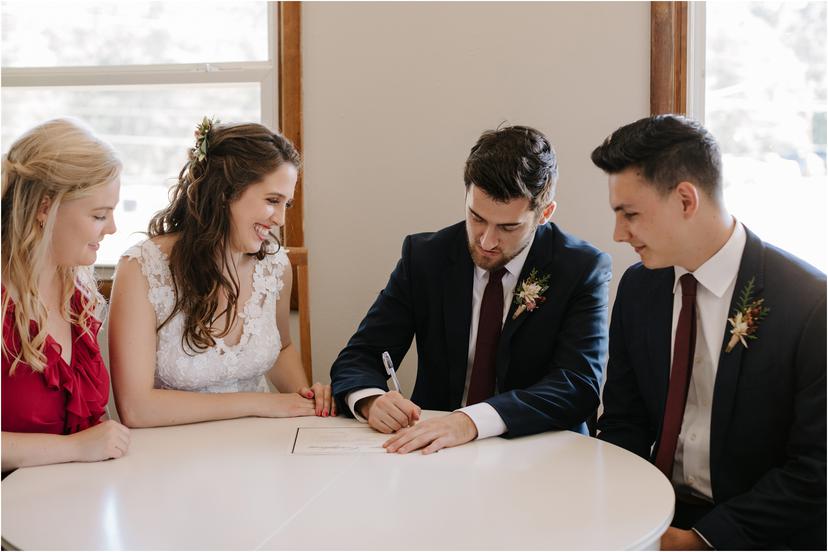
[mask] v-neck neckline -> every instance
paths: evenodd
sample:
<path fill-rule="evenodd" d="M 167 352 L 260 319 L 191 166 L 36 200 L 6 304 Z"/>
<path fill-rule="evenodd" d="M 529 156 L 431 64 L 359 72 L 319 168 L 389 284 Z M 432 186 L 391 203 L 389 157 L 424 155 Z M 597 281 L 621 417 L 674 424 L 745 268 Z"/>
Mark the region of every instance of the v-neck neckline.
<path fill-rule="evenodd" d="M 261 261 L 255 260 L 251 272 L 251 294 L 237 312 L 237 316 L 242 320 L 242 330 L 237 343 L 230 345 L 225 342 L 225 338 L 215 337 L 216 347 L 222 353 L 226 351 L 232 352 L 235 349 L 239 348 L 244 343 L 249 340 L 250 327 L 248 311 L 252 306 L 257 298 L 256 287 L 255 285 L 257 273 L 261 270 Z M 161 256 L 165 263 L 169 275 L 171 280 L 169 255 L 161 249 L 161 247 L 150 239 L 146 240 L 154 246 L 156 250 Z"/>
<path fill-rule="evenodd" d="M 75 350 L 75 342 L 77 338 L 75 325 L 70 322 L 70 340 L 69 344 L 70 348 L 70 353 L 68 362 L 63 356 L 63 346 L 49 333 L 46 334 L 46 342 L 52 346 L 56 347 L 58 352 L 58 357 L 60 361 L 67 366 L 71 367 L 73 365 Z"/>

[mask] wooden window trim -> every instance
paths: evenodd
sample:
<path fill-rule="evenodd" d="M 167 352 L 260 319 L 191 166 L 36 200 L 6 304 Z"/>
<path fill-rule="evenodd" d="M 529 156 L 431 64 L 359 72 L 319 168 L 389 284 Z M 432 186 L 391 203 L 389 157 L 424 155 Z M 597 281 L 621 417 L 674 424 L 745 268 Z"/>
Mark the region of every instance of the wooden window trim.
<path fill-rule="evenodd" d="M 278 8 L 278 32 L 279 44 L 278 77 L 279 127 L 281 133 L 291 141 L 299 151 L 303 152 L 302 57 L 301 48 L 301 2 L 289 1 L 280 1 Z M 282 235 L 292 261 L 293 279 L 294 283 L 291 294 L 291 310 L 299 312 L 300 349 L 303 367 L 309 382 L 313 383 L 311 341 L 310 331 L 308 255 L 304 243 L 304 211 L 303 172 L 300 170 L 294 194 L 293 206 L 288 213 Z"/>
<path fill-rule="evenodd" d="M 650 105 L 651 115 L 670 113 L 687 114 L 687 55 L 688 33 L 688 1 L 652 1 L 651 6 L 651 48 Z"/>
<path fill-rule="evenodd" d="M 301 32 L 301 2 L 284 2 L 279 2 L 278 15 L 279 57 L 278 63 L 279 79 L 278 89 L 279 115 L 279 128 L 283 135 L 293 142 L 299 151 L 303 151 L 302 83 Z M 304 201 L 302 172 L 300 172 L 296 187 L 293 206 L 288 214 L 284 230 L 285 243 L 290 246 L 304 246 L 304 237 L 303 210 Z"/>

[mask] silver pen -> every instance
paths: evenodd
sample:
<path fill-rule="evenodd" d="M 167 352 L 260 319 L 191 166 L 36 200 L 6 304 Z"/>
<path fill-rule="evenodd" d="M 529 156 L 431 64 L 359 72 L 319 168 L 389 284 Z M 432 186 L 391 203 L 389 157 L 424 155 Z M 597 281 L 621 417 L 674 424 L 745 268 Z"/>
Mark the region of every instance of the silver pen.
<path fill-rule="evenodd" d="M 397 377 L 393 363 L 389 353 L 386 351 L 382 353 L 382 358 L 385 369 L 387 373 L 390 377 L 395 391 L 401 393 L 400 383 Z"/>

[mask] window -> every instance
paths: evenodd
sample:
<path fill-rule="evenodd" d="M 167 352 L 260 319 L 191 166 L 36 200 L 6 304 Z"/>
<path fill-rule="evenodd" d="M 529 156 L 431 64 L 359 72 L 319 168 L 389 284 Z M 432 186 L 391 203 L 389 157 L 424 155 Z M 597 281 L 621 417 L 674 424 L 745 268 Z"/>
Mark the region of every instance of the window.
<path fill-rule="evenodd" d="M 826 230 L 826 57 L 826 3 L 818 2 L 690 2 L 652 2 L 651 112 L 687 113 L 705 123 L 721 144 L 724 164 L 725 198 L 730 211 L 764 240 L 795 254 L 825 272 L 828 265 Z"/>
<path fill-rule="evenodd" d="M 103 240 L 98 257 L 99 265 L 113 265 L 126 248 L 140 240 L 151 215 L 168 203 L 168 188 L 177 175 L 193 142 L 193 129 L 205 114 L 227 121 L 242 120 L 262 122 L 272 128 L 278 128 L 278 35 L 276 3 L 268 2 L 28 2 L 3 2 L 2 7 L 2 148 L 4 152 L 23 131 L 45 120 L 60 116 L 80 117 L 117 149 L 124 164 L 120 202 L 115 214 L 118 233 Z"/>
<path fill-rule="evenodd" d="M 826 210 L 826 8 L 825 2 L 710 2 L 704 5 L 705 39 L 703 104 L 694 113 L 718 139 L 722 150 L 726 202 L 732 213 L 764 240 L 781 247 L 824 271 L 828 268 Z"/>

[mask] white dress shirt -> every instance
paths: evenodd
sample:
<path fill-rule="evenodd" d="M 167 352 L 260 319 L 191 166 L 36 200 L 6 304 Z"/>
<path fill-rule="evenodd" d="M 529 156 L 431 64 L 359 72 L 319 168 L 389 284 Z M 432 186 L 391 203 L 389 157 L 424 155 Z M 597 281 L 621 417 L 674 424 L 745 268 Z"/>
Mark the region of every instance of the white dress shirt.
<path fill-rule="evenodd" d="M 468 392 L 474 359 L 480 310 L 484 291 L 488 281 L 489 274 L 487 270 L 474 266 L 471 323 L 469 335 L 469 339 L 465 385 L 462 401 L 463 407 L 458 410 L 470 417 L 477 429 L 477 439 L 485 438 L 500 435 L 506 432 L 507 428 L 503 420 L 494 408 L 487 403 L 483 402 L 474 405 L 466 406 Z M 503 323 L 505 323 L 513 298 L 515 288 L 534 240 L 534 233 L 529 243 L 522 251 L 505 265 L 506 271 L 501 279 L 504 295 L 504 302 Z M 359 421 L 366 422 L 365 418 L 360 415 L 355 408 L 356 403 L 363 398 L 386 393 L 380 388 L 366 388 L 351 393 L 345 398 L 350 410 Z"/>
<path fill-rule="evenodd" d="M 719 251 L 692 273 L 698 282 L 696 301 L 697 330 L 692 372 L 681 429 L 678 439 L 672 477 L 672 481 L 678 490 L 712 501 L 712 490 L 710 480 L 710 431 L 713 394 L 719 358 L 723 345 L 730 305 L 746 240 L 746 234 L 742 224 L 734 220 L 734 228 L 729 239 Z M 675 273 L 671 344 L 671 355 L 672 359 L 676 331 L 682 300 L 679 278 L 688 272 L 685 268 L 675 266 Z"/>

